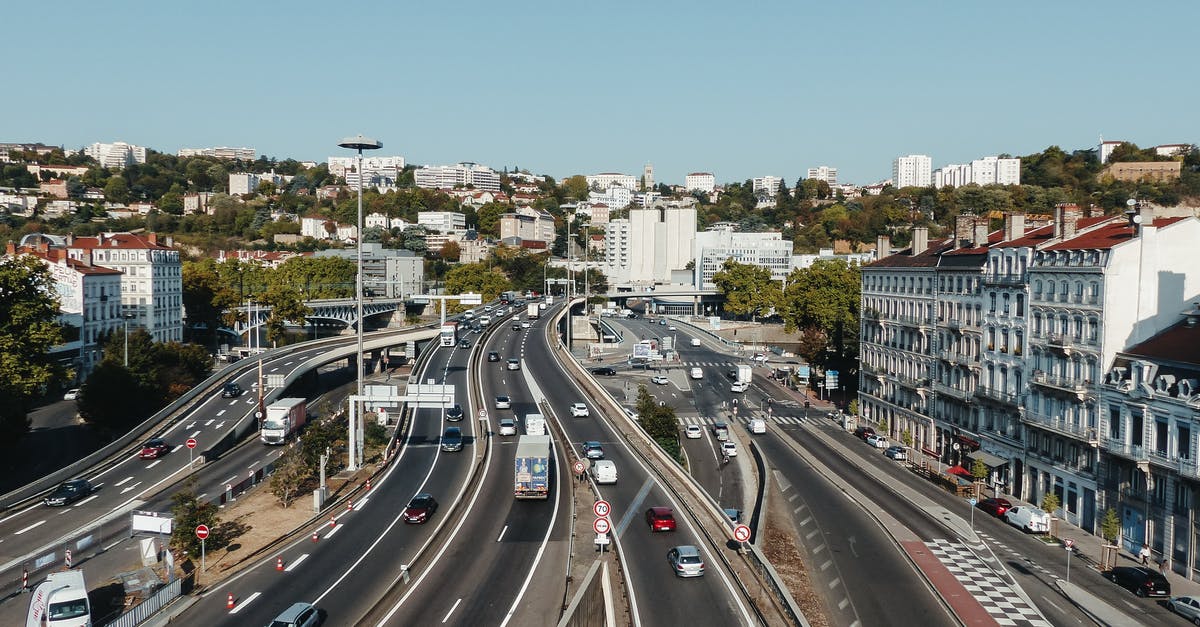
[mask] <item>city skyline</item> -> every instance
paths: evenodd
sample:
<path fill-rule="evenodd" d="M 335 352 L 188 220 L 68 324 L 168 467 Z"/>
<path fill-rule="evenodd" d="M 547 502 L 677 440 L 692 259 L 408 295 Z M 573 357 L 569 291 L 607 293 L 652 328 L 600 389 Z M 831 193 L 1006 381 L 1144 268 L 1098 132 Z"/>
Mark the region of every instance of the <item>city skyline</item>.
<path fill-rule="evenodd" d="M 791 184 L 821 164 L 837 168 L 840 181 L 866 185 L 890 178 L 893 159 L 908 154 L 929 155 L 935 167 L 1001 154 L 1022 156 L 1056 145 L 1067 151 L 1095 148 L 1101 139 L 1130 141 L 1142 146 L 1197 142 L 1200 125 L 1186 109 L 1200 88 L 1179 76 L 1197 6 L 1179 1 L 1155 13 L 1113 2 L 1037 7 L 1038 20 L 1018 8 L 1006 13 L 984 6 L 941 6 L 933 13 L 873 1 L 853 7 L 768 5 L 749 11 L 725 4 L 577 7 L 544 4 L 523 12 L 497 5 L 378 7 L 367 21 L 341 6 L 301 2 L 284 15 L 269 7 L 239 6 L 237 12 L 184 6 L 141 6 L 137 12 L 93 6 L 77 6 L 46 29 L 16 30 L 0 47 L 16 60 L 36 49 L 37 71 L 24 74 L 18 96 L 0 103 L 0 115 L 9 122 L 2 141 L 39 141 L 68 148 L 121 141 L 172 154 L 181 148 L 248 145 L 264 156 L 322 162 L 341 153 L 337 140 L 359 132 L 383 141 L 386 154 L 402 155 L 412 165 L 444 165 L 467 161 L 554 176 L 619 172 L 636 176 L 651 162 L 658 182 L 682 185 L 688 172 L 712 172 L 718 184 L 778 175 Z M 104 33 L 106 65 L 85 67 L 78 62 L 92 54 L 82 43 Z M 18 5 L 11 9 L 14 24 L 37 24 L 36 5 Z M 1144 33 L 1142 48 L 1118 44 L 1121 33 Z M 1167 97 L 1152 101 L 1130 94 L 1164 87 Z M 241 45 L 203 46 L 211 32 Z"/>

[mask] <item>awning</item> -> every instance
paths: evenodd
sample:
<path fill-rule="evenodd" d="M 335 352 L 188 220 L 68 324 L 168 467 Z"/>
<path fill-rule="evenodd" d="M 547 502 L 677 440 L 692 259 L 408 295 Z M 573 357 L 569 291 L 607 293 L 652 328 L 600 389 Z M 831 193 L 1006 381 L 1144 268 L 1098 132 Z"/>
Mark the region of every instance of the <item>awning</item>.
<path fill-rule="evenodd" d="M 968 454 L 972 460 L 978 460 L 982 462 L 989 468 L 996 468 L 1008 464 L 1009 460 L 1001 458 L 983 451 L 975 451 Z"/>
<path fill-rule="evenodd" d="M 949 474 L 957 475 L 966 478 L 974 478 L 970 471 L 967 470 L 961 466 L 956 465 L 948 468 L 945 472 Z"/>

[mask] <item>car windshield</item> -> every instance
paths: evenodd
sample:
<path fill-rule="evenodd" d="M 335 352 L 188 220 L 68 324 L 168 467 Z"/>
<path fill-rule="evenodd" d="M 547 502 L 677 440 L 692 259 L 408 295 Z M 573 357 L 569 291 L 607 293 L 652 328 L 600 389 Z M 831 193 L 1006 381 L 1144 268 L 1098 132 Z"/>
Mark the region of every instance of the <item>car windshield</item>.
<path fill-rule="evenodd" d="M 699 557 L 694 555 L 681 555 L 679 558 L 679 562 L 683 564 L 699 564 L 701 561 Z"/>
<path fill-rule="evenodd" d="M 423 509 L 428 507 L 430 498 L 426 497 L 419 497 L 412 500 L 409 505 L 410 508 L 419 509 Z"/>
<path fill-rule="evenodd" d="M 86 599 L 75 599 L 73 600 L 56 603 L 50 603 L 48 607 L 48 616 L 51 621 L 70 619 L 86 616 L 88 613 L 88 609 Z"/>

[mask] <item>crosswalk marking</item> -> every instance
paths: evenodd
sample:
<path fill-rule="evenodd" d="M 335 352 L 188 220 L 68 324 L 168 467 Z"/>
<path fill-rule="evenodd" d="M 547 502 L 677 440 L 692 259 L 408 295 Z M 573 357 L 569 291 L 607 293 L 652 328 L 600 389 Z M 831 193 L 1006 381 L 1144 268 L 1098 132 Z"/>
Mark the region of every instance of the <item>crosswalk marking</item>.
<path fill-rule="evenodd" d="M 718 422 L 723 422 L 727 423 L 736 422 L 744 425 L 748 425 L 750 419 L 740 418 L 735 419 L 718 417 L 688 416 L 679 416 L 676 421 L 682 426 L 691 425 L 710 426 Z M 769 422 L 786 425 L 800 425 L 809 422 L 817 422 L 811 417 L 807 419 L 802 417 L 784 416 L 759 417 Z"/>

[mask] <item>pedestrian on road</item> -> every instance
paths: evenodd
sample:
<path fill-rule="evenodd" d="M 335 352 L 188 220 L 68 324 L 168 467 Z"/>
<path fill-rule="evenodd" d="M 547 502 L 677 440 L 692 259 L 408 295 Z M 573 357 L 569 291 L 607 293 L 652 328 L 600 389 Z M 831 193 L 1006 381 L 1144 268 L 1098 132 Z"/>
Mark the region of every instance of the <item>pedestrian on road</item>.
<path fill-rule="evenodd" d="M 1144 543 L 1139 551 L 1140 563 L 1147 566 L 1149 557 L 1151 556 L 1151 552 L 1148 544 Z"/>

